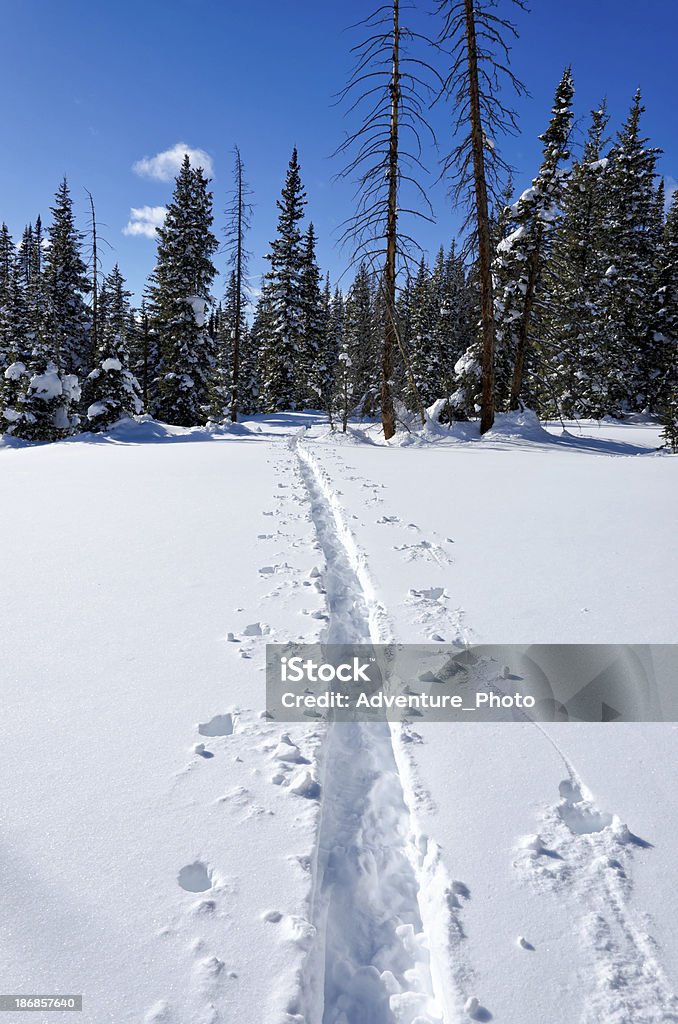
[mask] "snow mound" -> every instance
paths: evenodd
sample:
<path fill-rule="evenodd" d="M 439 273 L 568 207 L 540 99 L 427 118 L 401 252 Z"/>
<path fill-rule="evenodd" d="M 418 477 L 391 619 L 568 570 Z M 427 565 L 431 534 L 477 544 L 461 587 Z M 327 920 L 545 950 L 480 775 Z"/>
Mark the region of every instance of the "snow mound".
<path fill-rule="evenodd" d="M 96 435 L 86 434 L 75 435 L 67 440 L 70 442 L 82 440 L 85 436 L 89 439 L 104 443 L 109 442 L 128 444 L 147 444 L 181 442 L 201 442 L 217 440 L 229 436 L 252 436 L 253 431 L 241 423 L 210 423 L 205 426 L 183 427 L 158 421 L 148 414 L 122 418 L 111 426 L 109 430 Z M 105 411 L 104 403 L 95 403 L 88 411 L 88 415 L 93 418 Z"/>
<path fill-rule="evenodd" d="M 527 440 L 534 442 L 554 444 L 554 437 L 543 428 L 537 416 L 532 410 L 526 409 L 517 412 L 497 414 L 493 426 L 485 435 L 486 439 L 497 438 L 505 438 Z"/>

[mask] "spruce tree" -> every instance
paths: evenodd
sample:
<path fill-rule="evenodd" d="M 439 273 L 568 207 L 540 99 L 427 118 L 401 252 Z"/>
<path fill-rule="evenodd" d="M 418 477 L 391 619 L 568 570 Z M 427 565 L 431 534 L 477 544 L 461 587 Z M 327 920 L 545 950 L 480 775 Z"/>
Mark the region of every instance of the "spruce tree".
<path fill-rule="evenodd" d="M 143 413 L 149 413 L 157 407 L 157 382 L 160 361 L 158 335 L 144 297 L 137 315 L 132 314 L 129 335 L 130 369 L 138 381 Z"/>
<path fill-rule="evenodd" d="M 20 322 L 19 345 L 15 350 L 16 360 L 4 371 L 5 420 L 8 424 L 7 431 L 26 440 L 46 442 L 60 440 L 73 432 L 79 423 L 78 408 L 80 389 L 77 375 L 66 372 L 56 359 L 60 349 L 55 347 L 54 306 L 49 299 L 54 297 L 55 289 L 49 292 L 47 276 L 42 267 L 43 240 L 41 222 L 39 217 L 34 225 L 24 231 L 15 266 L 15 291 Z M 60 261 L 54 258 L 47 266 L 52 273 Z M 77 313 L 81 296 L 76 295 L 73 307 Z M 55 293 L 66 296 L 66 288 Z M 78 322 L 76 314 L 70 324 Z M 64 272 L 63 281 L 69 276 Z"/>
<path fill-rule="evenodd" d="M 87 429 L 104 432 L 120 419 L 140 413 L 142 406 L 139 383 L 129 369 L 129 356 L 128 345 L 131 316 L 130 293 L 125 287 L 125 282 L 116 263 L 110 274 L 104 278 L 98 298 L 99 326 L 96 365 L 83 384 L 83 401 L 86 407 Z"/>
<path fill-rule="evenodd" d="M 344 356 L 344 366 L 350 366 L 351 396 L 354 408 L 362 415 L 373 415 L 378 405 L 380 389 L 381 330 L 381 312 L 373 277 L 365 264 L 361 264 L 346 298 L 344 312 L 342 352 Z M 342 381 L 341 387 L 346 391 Z"/>
<path fill-rule="evenodd" d="M 288 167 L 285 184 L 277 204 L 279 213 L 276 238 L 271 242 L 269 255 L 270 269 L 266 275 L 264 285 L 267 309 L 266 323 L 261 319 L 257 329 L 261 347 L 259 361 L 263 371 L 261 380 L 263 406 L 268 411 L 288 410 L 295 407 L 303 390 L 304 336 L 303 280 L 305 260 L 304 242 L 300 227 L 306 204 L 306 195 L 302 185 L 297 150 L 295 146 Z"/>
<path fill-rule="evenodd" d="M 164 224 L 158 231 L 157 260 L 150 289 L 154 327 L 157 331 L 160 354 L 160 370 L 158 384 L 158 414 L 168 422 L 186 426 L 205 422 L 209 412 L 210 387 L 214 366 L 213 345 L 206 327 L 206 311 L 211 299 L 210 288 L 216 273 L 212 258 L 219 244 L 212 231 L 212 195 L 207 188 L 208 182 L 201 168 L 193 169 L 186 154 L 176 181 Z"/>
<path fill-rule="evenodd" d="M 79 424 L 78 404 L 81 396 L 81 389 L 77 375 L 64 373 L 51 358 L 46 346 L 40 337 L 35 344 L 25 373 L 21 372 L 16 379 L 18 396 L 12 410 L 11 426 L 8 431 L 18 437 L 32 441 L 50 442 L 63 439 L 73 432 Z M 6 377 L 15 369 L 24 365 L 15 363 L 6 373 Z"/>
<path fill-rule="evenodd" d="M 554 230 L 552 245 L 543 273 L 542 300 L 542 333 L 548 352 L 548 366 L 542 367 L 542 375 L 547 385 L 541 411 L 551 415 L 599 417 L 605 413 L 606 372 L 601 320 L 606 279 L 605 227 L 607 212 L 610 159 L 606 156 L 608 116 L 605 103 L 591 113 L 591 124 L 581 157 L 573 163 L 561 200 L 562 214 Z"/>
<path fill-rule="evenodd" d="M 407 390 L 408 408 L 417 409 L 419 400 L 426 406 L 430 405 L 440 394 L 441 383 L 443 378 L 442 354 L 438 346 L 435 333 L 436 313 L 436 300 L 435 287 L 425 260 L 422 256 L 410 293 L 409 312 L 409 328 L 406 337 L 406 348 L 408 352 L 412 379 Z"/>
<path fill-rule="evenodd" d="M 666 220 L 660 254 L 660 269 L 657 293 L 658 310 L 656 321 L 656 339 L 663 351 L 663 367 L 659 387 L 659 405 L 664 425 L 664 437 L 674 451 L 678 451 L 678 190 L 673 196 Z"/>
<path fill-rule="evenodd" d="M 26 330 L 24 297 L 20 282 L 18 262 L 14 244 L 7 226 L 3 222 L 0 232 L 0 409 L 2 415 L 0 422 L 1 433 L 17 419 L 15 407 L 26 372 L 27 355 L 25 351 Z"/>
<path fill-rule="evenodd" d="M 639 411 L 655 403 L 652 386 L 648 387 L 650 371 L 657 358 L 653 334 L 649 333 L 653 320 L 656 287 L 655 256 L 661 240 L 661 212 L 658 208 L 655 169 L 658 150 L 650 147 L 642 136 L 640 124 L 644 109 L 639 90 L 635 95 L 629 116 L 618 136 L 611 154 L 611 164 L 607 181 L 607 213 L 604 231 L 606 264 L 599 331 L 604 343 L 605 384 L 604 411 L 612 415 L 621 415 L 626 411 Z"/>
<path fill-rule="evenodd" d="M 557 88 L 549 127 L 540 138 L 544 145 L 543 161 L 532 186 L 523 193 L 512 210 L 514 231 L 499 244 L 493 270 L 501 286 L 496 290 L 495 306 L 496 334 L 495 383 L 498 407 L 506 404 L 513 410 L 535 390 L 529 371 L 534 368 L 533 355 L 538 336 L 535 324 L 539 310 L 539 291 L 543 269 L 547 260 L 552 227 L 558 218 L 565 177 L 562 165 L 569 159 L 569 141 L 573 122 L 572 105 L 574 91 L 571 70 L 567 67 Z M 502 380 L 501 368 L 511 364 L 511 380 Z"/>
<path fill-rule="evenodd" d="M 91 320 L 85 297 L 92 291 L 86 267 L 81 255 L 83 234 L 76 228 L 72 200 L 65 177 L 56 193 L 54 205 L 51 209 L 52 221 L 48 228 L 48 244 L 44 262 L 45 336 L 55 364 L 66 374 L 86 375 L 91 368 L 90 337 Z"/>
<path fill-rule="evenodd" d="M 298 378 L 296 392 L 296 402 L 300 407 L 326 408 L 331 387 L 332 355 L 326 348 L 327 311 L 320 285 L 320 273 L 316 256 L 316 239 L 314 227 L 311 222 L 303 239 L 304 249 L 301 283 L 302 344 L 298 367 Z"/>

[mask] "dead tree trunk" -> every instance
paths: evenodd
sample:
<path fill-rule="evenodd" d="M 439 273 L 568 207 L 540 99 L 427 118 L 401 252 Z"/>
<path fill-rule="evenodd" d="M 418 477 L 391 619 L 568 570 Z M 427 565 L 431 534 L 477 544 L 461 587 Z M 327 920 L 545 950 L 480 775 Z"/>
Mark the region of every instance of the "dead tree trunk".
<path fill-rule="evenodd" d="M 95 367 L 98 353 L 99 330 L 98 332 L 98 281 L 97 230 L 94 201 L 91 193 L 86 189 L 90 201 L 92 232 L 92 322 L 90 348 L 90 367 Z"/>
<path fill-rule="evenodd" d="M 492 258 L 490 224 L 485 167 L 485 140 L 482 126 L 474 0 L 465 0 L 466 40 L 467 51 L 472 152 L 479 262 L 479 282 L 481 305 L 482 349 L 482 380 L 480 434 L 490 429 L 494 421 L 494 310 L 491 266 Z"/>
<path fill-rule="evenodd" d="M 236 147 L 236 200 L 237 204 L 236 219 L 235 264 L 235 318 L 232 353 L 232 382 L 231 405 L 231 421 L 236 423 L 238 415 L 238 395 L 240 360 L 242 301 L 243 256 L 243 211 L 244 196 L 243 169 L 239 151 Z"/>
<path fill-rule="evenodd" d="M 396 278 L 397 226 L 399 111 L 401 98 L 399 56 L 400 41 L 399 0 L 393 0 L 393 36 L 391 80 L 389 87 L 391 102 L 388 163 L 389 186 L 388 191 L 386 237 L 386 259 L 383 276 L 386 309 L 382 361 L 381 406 L 382 422 L 385 439 L 393 437 L 396 431 L 392 386 L 394 349 L 397 342 L 396 327 Z"/>

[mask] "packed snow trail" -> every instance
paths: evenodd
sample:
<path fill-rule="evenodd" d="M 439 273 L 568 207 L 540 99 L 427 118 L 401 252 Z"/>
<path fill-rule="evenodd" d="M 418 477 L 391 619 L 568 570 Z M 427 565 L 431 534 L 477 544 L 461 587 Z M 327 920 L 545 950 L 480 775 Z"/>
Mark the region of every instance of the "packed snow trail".
<path fill-rule="evenodd" d="M 419 905 L 419 883 L 414 866 L 413 828 L 395 758 L 388 723 L 336 723 L 330 727 L 323 759 L 323 791 L 312 917 L 319 938 L 308 980 L 310 1011 L 323 1024 L 404 1024 L 438 1022 L 442 1019 L 434 997 L 427 945 Z M 335 645 L 377 642 L 379 610 L 367 588 L 356 555 L 341 536 L 341 520 L 307 451 L 295 440 L 301 477 L 309 497 L 311 516 L 326 563 L 324 579 L 329 617 L 324 641 Z"/>

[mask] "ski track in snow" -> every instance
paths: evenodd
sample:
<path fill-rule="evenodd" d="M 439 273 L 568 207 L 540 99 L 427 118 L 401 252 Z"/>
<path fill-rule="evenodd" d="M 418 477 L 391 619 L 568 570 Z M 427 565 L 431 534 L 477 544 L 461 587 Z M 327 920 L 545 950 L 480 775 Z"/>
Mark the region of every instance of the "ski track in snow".
<path fill-rule="evenodd" d="M 412 729 L 392 736 L 388 726 L 332 726 L 323 753 L 324 792 L 316 874 L 315 924 L 324 939 L 324 1024 L 387 1024 L 391 1022 L 491 1020 L 493 1015 L 473 996 L 474 971 L 466 953 L 462 909 L 471 895 L 463 883 L 449 880 L 435 843 L 420 834 L 411 809 L 431 800 L 421 788 L 405 743 L 418 739 Z M 570 759 L 547 731 L 534 723 L 563 761 L 568 776 L 560 785 L 560 801 L 544 815 L 541 835 L 523 840 L 516 866 L 528 884 L 560 890 L 571 903 L 578 936 L 590 967 L 579 981 L 583 1007 L 581 1024 L 675 1024 L 678 1020 L 678 1001 L 662 968 L 660 956 L 648 922 L 631 906 L 633 850 L 651 845 L 632 834 L 617 816 L 599 810 Z M 356 545 L 328 476 L 297 438 L 293 443 L 311 504 L 311 514 L 326 561 L 325 581 L 330 615 L 325 639 L 329 643 L 383 642 L 390 634 L 385 610 L 377 602 L 365 560 Z M 418 621 L 434 624 L 435 613 L 450 616 L 438 596 L 410 592 L 415 603 L 437 605 Z M 441 547 L 429 545 L 434 560 L 452 563 Z M 400 524 L 398 516 L 382 516 L 381 523 Z M 410 545 L 393 546 L 409 559 Z M 465 633 L 460 613 L 455 622 L 458 634 Z M 435 993 L 435 1001 L 421 1002 L 421 995 Z M 417 978 L 413 992 L 406 989 L 412 976 Z M 395 929 L 389 911 L 398 917 Z"/>
<path fill-rule="evenodd" d="M 432 905 L 423 891 L 427 842 L 419 833 L 411 812 L 388 723 L 339 723 L 331 725 L 320 755 L 323 790 L 311 914 L 317 938 L 310 955 L 304 986 L 309 1024 L 430 1024 L 443 1020 L 443 999 L 433 980 L 441 983 L 431 962 L 431 946 L 423 918 Z M 295 438 L 293 442 L 310 505 L 310 513 L 325 560 L 324 580 L 329 616 L 323 640 L 332 644 L 383 643 L 387 634 L 386 613 L 376 600 L 364 559 L 357 549 L 328 480 L 308 450 Z"/>
<path fill-rule="evenodd" d="M 472 897 L 465 883 L 449 878 L 438 845 L 420 830 L 416 808 L 433 808 L 433 799 L 420 781 L 410 748 L 421 739 L 411 727 L 392 727 L 387 723 L 341 723 L 306 731 L 302 741 L 261 722 L 245 727 L 275 766 L 271 783 L 319 809 L 315 851 L 309 860 L 312 882 L 307 919 L 269 910 L 263 919 L 281 928 L 281 940 L 295 943 L 301 954 L 300 968 L 288 982 L 286 1024 L 458 1024 L 465 1021 L 491 1021 L 494 1015 L 475 997 L 475 972 L 467 951 L 464 912 Z M 522 838 L 513 865 L 524 883 L 546 891 L 558 891 L 571 907 L 574 930 L 591 966 L 579 980 L 582 1013 L 579 1024 L 678 1024 L 678 1000 L 672 992 L 647 920 L 631 906 L 633 849 L 650 845 L 632 834 L 616 816 L 600 810 L 567 755 L 545 728 L 534 723 L 562 759 L 567 777 L 560 785 L 560 799 L 543 814 L 539 835 Z M 283 526 L 309 515 L 325 565 L 303 580 L 282 554 L 304 542 L 278 529 L 258 535 L 258 540 L 284 548 L 259 567 L 259 575 L 273 584 L 263 600 L 274 601 L 286 591 L 306 589 L 323 597 L 326 609 L 306 612 L 318 625 L 307 631 L 307 641 L 341 645 L 383 643 L 393 638 L 387 612 L 378 600 L 365 557 L 359 549 L 331 480 L 300 436 L 287 440 L 306 501 L 294 512 L 288 484 L 280 484 L 271 516 Z M 198 1023 L 217 1024 L 222 980 L 238 977 L 196 937 L 191 985 Z M 450 610 L 445 588 L 410 590 L 407 599 L 417 622 L 428 631 L 444 627 L 457 641 L 470 641 L 461 609 Z M 209 864 L 198 859 L 179 868 L 176 885 L 196 898 L 188 917 L 212 912 L 223 881 Z M 239 709 L 219 712 L 196 725 L 195 758 L 179 778 L 239 730 Z M 454 562 L 441 543 L 418 539 L 392 545 L 405 561 L 424 560 L 443 566 Z M 264 622 L 251 622 L 239 637 L 229 634 L 241 657 L 248 658 L 266 642 L 269 632 Z M 273 813 L 255 804 L 247 788 L 234 787 L 216 800 L 248 815 Z M 149 1022 L 176 1022 L 170 1006 L 161 1000 L 143 1018 Z M 394 515 L 377 519 L 388 528 L 419 530 Z M 375 484 L 373 490 L 371 504 L 383 503 Z"/>

